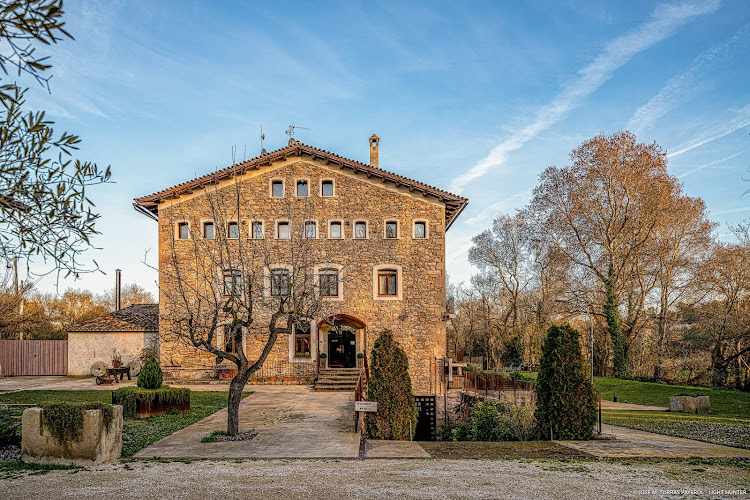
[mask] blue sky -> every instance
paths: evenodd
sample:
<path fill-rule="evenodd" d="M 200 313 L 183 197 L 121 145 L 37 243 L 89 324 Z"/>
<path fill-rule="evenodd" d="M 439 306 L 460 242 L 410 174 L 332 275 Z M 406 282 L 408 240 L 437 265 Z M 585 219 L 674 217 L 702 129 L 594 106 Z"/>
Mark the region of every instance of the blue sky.
<path fill-rule="evenodd" d="M 260 153 L 259 130 L 262 123 L 268 151 L 286 145 L 285 129 L 292 123 L 311 128 L 297 132 L 298 140 L 362 161 L 368 161 L 367 138 L 373 133 L 380 135 L 380 167 L 469 197 L 470 204 L 448 233 L 448 272 L 455 281 L 468 280 L 473 271 L 466 259 L 472 236 L 487 228 L 498 213 L 512 213 L 526 203 L 541 171 L 549 165 L 566 165 L 570 151 L 590 136 L 630 128 L 644 142 L 658 141 L 670 154 L 669 170 L 683 181 L 687 194 L 703 197 L 723 236 L 727 224 L 750 216 L 750 195 L 743 197 L 750 174 L 750 4 L 746 0 L 663 2 L 604 1 L 444 2 L 233 2 L 141 1 L 97 2 L 68 0 L 65 5 L 68 30 L 77 38 L 46 50 L 54 64 L 51 95 L 31 83 L 31 105 L 45 109 L 61 128 L 80 134 L 84 142 L 80 157 L 113 167 L 113 183 L 90 192 L 103 216 L 90 255 L 106 273 L 59 284 L 101 291 L 113 285 L 115 267 L 123 269 L 125 282 L 137 282 L 156 292 L 156 274 L 142 263 L 146 250 L 152 263 L 156 262 L 156 224 L 132 210 L 131 200 L 230 164 L 233 145 L 240 159 Z M 37 285 L 44 290 L 54 290 L 54 280 L 47 278 Z"/>

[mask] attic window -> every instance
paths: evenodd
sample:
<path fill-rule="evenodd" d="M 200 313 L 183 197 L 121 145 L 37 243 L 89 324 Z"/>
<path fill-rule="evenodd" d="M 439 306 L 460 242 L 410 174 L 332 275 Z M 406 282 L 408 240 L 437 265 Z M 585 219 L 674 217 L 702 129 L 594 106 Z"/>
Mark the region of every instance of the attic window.
<path fill-rule="evenodd" d="M 332 222 L 330 223 L 329 234 L 329 238 L 336 239 L 341 239 L 342 237 L 342 226 L 341 222 Z"/>
<path fill-rule="evenodd" d="M 423 239 L 427 238 L 427 231 L 426 222 L 422 221 L 418 221 L 414 223 L 414 239 Z"/>
<path fill-rule="evenodd" d="M 203 224 L 203 238 L 206 239 L 214 239 L 215 237 L 215 230 L 214 223 L 212 222 L 206 222 L 204 223 Z"/>
<path fill-rule="evenodd" d="M 186 240 L 189 239 L 189 223 L 187 222 L 181 222 L 179 223 L 178 224 L 178 239 Z"/>
<path fill-rule="evenodd" d="M 334 195 L 334 189 L 333 180 L 323 180 L 321 184 L 321 196 L 324 197 L 333 197 Z"/>
<path fill-rule="evenodd" d="M 277 229 L 277 239 L 290 239 L 291 236 L 290 231 L 290 227 L 289 222 L 278 222 Z"/>
<path fill-rule="evenodd" d="M 277 198 L 282 198 L 284 195 L 284 185 L 282 180 L 274 180 L 276 181 L 272 181 L 272 194 L 271 192 L 272 197 Z"/>
<path fill-rule="evenodd" d="M 308 195 L 308 182 L 305 180 L 299 180 L 301 181 L 297 181 L 297 197 L 307 197 Z"/>
<path fill-rule="evenodd" d="M 398 221 L 386 221 L 385 228 L 385 238 L 390 239 L 394 239 L 398 238 Z"/>
<path fill-rule="evenodd" d="M 239 239 L 239 235 L 240 233 L 239 228 L 239 224 L 236 222 L 229 222 L 227 228 L 227 237 L 230 239 Z"/>

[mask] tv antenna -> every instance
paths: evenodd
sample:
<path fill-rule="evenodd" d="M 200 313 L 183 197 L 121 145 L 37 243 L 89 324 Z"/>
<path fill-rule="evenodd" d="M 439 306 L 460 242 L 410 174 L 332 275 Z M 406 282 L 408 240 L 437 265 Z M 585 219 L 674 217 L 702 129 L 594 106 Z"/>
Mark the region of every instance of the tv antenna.
<path fill-rule="evenodd" d="M 265 138 L 265 136 L 263 132 L 262 124 L 261 123 L 260 130 L 260 137 L 261 149 L 260 156 L 267 154 L 267 152 L 264 148 L 263 146 L 263 142 Z"/>
<path fill-rule="evenodd" d="M 290 137 L 288 144 L 288 145 L 292 145 L 296 142 L 293 136 L 294 135 L 294 131 L 295 129 L 299 129 L 310 130 L 309 128 L 300 126 L 296 126 L 293 122 L 287 131 L 284 133 Z"/>

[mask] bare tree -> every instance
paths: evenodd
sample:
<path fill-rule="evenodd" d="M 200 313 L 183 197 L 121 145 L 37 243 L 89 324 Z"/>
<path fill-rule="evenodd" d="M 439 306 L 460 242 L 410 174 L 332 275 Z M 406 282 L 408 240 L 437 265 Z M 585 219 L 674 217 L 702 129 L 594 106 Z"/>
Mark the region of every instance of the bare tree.
<path fill-rule="evenodd" d="M 167 344 L 188 345 L 234 363 L 238 369 L 229 386 L 227 433 L 233 436 L 239 432 L 239 406 L 243 390 L 249 379 L 266 361 L 280 335 L 292 333 L 294 326 L 324 315 L 321 289 L 339 281 L 339 276 L 328 276 L 325 283 L 319 283 L 315 272 L 316 266 L 328 262 L 318 246 L 312 245 L 312 226 L 307 225 L 308 207 L 303 199 L 287 201 L 285 239 L 273 239 L 271 244 L 265 239 L 247 239 L 248 228 L 243 226 L 244 222 L 254 220 L 254 215 L 245 210 L 243 181 L 236 177 L 233 183 L 221 188 L 215 185 L 204 189 L 196 203 L 202 203 L 199 213 L 212 221 L 212 225 L 200 227 L 201 218 L 184 207 L 195 209 L 196 205 L 186 202 L 173 206 L 168 224 L 172 233 L 160 259 L 160 290 L 162 294 L 160 335 Z M 246 352 L 242 341 L 244 333 L 257 328 L 256 324 L 265 325 L 265 341 L 260 352 Z M 189 235 L 174 233 L 188 230 L 188 226 L 178 226 L 177 220 L 191 220 Z M 223 332 L 223 342 L 217 342 L 218 331 Z"/>

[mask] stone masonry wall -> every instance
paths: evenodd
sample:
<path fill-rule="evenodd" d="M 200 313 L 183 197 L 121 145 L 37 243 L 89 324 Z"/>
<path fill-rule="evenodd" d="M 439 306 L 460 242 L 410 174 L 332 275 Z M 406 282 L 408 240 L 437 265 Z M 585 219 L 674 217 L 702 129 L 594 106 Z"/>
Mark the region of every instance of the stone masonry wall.
<path fill-rule="evenodd" d="M 436 376 L 435 359 L 445 355 L 446 329 L 440 315 L 445 309 L 445 207 L 434 198 L 369 179 L 363 174 L 346 173 L 333 165 L 327 166 L 320 160 L 291 158 L 286 161 L 246 174 L 241 181 L 240 237 L 252 245 L 269 245 L 283 257 L 287 241 L 274 239 L 276 220 L 290 220 L 293 231 L 301 231 L 301 220 L 317 220 L 318 238 L 310 242 L 309 250 L 321 264 L 335 264 L 342 268 L 343 300 L 326 300 L 324 312 L 353 316 L 365 323 L 365 336 L 358 340 L 357 351 L 370 350 L 380 331 L 391 329 L 409 357 L 410 369 L 415 393 L 434 393 Z M 210 207 L 203 193 L 197 192 L 163 203 L 159 209 L 159 260 L 161 269 L 170 262 L 175 223 L 186 220 L 195 234 L 203 221 L 212 219 Z M 215 363 L 215 358 L 182 343 L 162 341 L 159 346 L 162 365 L 177 364 L 200 373 Z M 373 300 L 373 271 L 376 266 L 387 265 L 401 267 L 402 300 Z M 256 321 L 246 336 L 246 347 L 250 360 L 257 356 L 268 334 L 269 307 L 261 301 L 256 306 Z M 290 359 L 290 336 L 286 335 L 279 338 L 267 363 Z M 319 346 L 326 351 L 325 338 L 317 340 L 317 319 L 313 322 L 311 359 L 294 361 L 313 363 Z M 161 275 L 160 306 L 163 317 L 168 293 L 174 292 L 175 284 Z M 264 221 L 264 242 L 249 240 L 250 220 Z M 174 249 L 180 258 L 189 259 L 194 250 L 193 241 L 174 241 Z M 413 220 L 428 221 L 428 239 L 412 239 Z M 399 239 L 384 239 L 385 219 L 399 220 Z M 271 180 L 284 179 L 286 196 L 282 199 L 270 198 Z M 354 223 L 358 220 L 368 221 L 368 240 L 353 239 Z M 328 239 L 328 223 L 332 220 L 342 221 L 343 239 Z M 320 188 L 322 179 L 334 181 L 335 197 L 321 197 Z M 308 180 L 309 197 L 296 198 L 296 182 L 299 178 Z M 217 188 L 228 196 L 236 195 L 236 187 L 229 182 Z M 162 332 L 167 329 L 162 316 Z"/>

